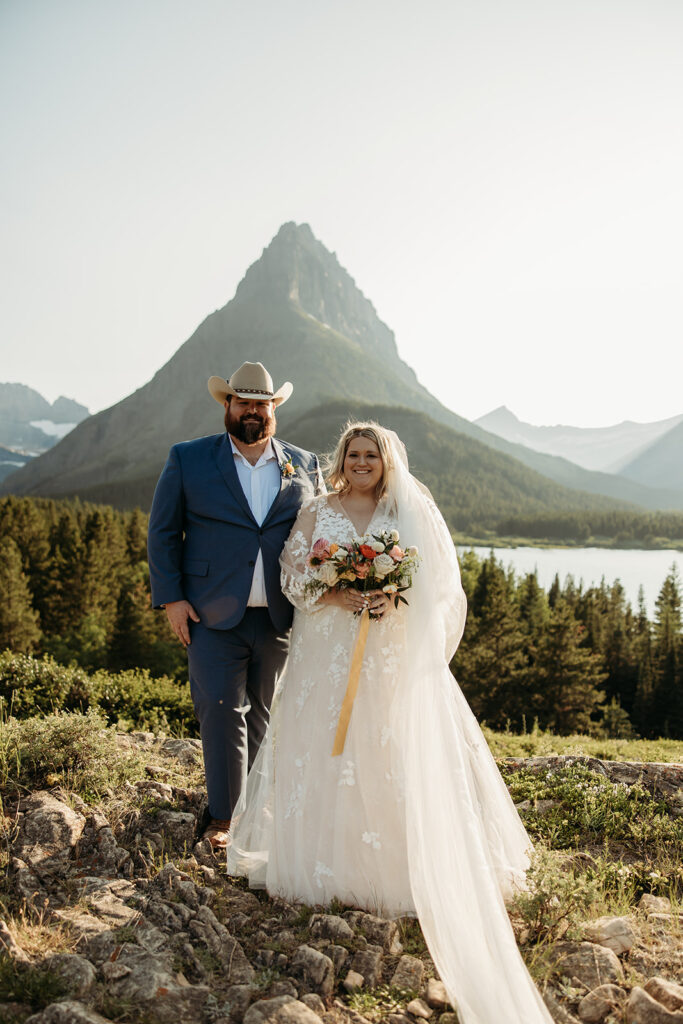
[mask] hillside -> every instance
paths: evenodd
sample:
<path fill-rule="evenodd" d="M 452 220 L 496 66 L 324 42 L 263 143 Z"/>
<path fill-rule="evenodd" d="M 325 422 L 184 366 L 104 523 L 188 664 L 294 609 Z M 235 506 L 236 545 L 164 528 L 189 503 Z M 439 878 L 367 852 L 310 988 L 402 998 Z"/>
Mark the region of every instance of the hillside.
<path fill-rule="evenodd" d="M 20 452 L 26 456 L 21 462 L 27 462 L 29 458 L 47 450 L 53 446 L 78 423 L 89 415 L 88 408 L 62 395 L 51 404 L 38 392 L 24 384 L 16 383 L 0 383 L 0 445 L 12 451 Z M 7 474 L 0 474 L 0 480 Z"/>
<path fill-rule="evenodd" d="M 624 476 L 646 486 L 657 485 L 661 480 L 683 481 L 683 422 L 678 422 L 674 427 L 651 444 L 620 470 Z"/>
<path fill-rule="evenodd" d="M 495 437 L 444 407 L 420 385 L 413 371 L 399 357 L 393 335 L 334 255 L 315 239 L 308 225 L 284 224 L 259 260 L 249 268 L 232 301 L 206 318 L 152 380 L 121 402 L 85 421 L 54 449 L 7 479 L 3 492 L 48 496 L 74 495 L 124 505 L 149 503 L 152 489 L 171 443 L 222 429 L 221 413 L 206 391 L 206 378 L 217 373 L 228 376 L 246 359 L 259 359 L 267 365 L 276 383 L 289 379 L 295 383 L 294 394 L 282 412 L 281 426 L 313 408 L 338 399 L 405 406 L 426 413 L 437 422 L 486 444 L 565 485 L 648 507 L 666 506 L 668 498 L 632 481 L 608 475 L 591 473 L 562 459 L 537 453 Z"/>

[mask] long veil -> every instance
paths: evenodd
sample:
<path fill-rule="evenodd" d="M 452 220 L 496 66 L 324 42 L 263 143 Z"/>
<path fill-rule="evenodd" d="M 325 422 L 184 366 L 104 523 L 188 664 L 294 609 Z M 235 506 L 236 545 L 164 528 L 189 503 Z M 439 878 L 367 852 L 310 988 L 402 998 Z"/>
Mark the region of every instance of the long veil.
<path fill-rule="evenodd" d="M 405 787 L 409 874 L 414 903 L 428 948 L 451 1000 L 465 1024 L 552 1024 L 552 1019 L 521 958 L 503 901 L 525 880 L 530 842 L 478 725 L 448 667 L 463 632 L 467 607 L 451 535 L 429 492 L 409 472 L 405 449 L 395 432 L 387 431 L 392 457 L 388 497 L 397 510 L 400 543 L 418 546 L 421 563 L 406 597 L 406 650 L 397 679 L 389 724 L 397 741 L 394 747 Z"/>

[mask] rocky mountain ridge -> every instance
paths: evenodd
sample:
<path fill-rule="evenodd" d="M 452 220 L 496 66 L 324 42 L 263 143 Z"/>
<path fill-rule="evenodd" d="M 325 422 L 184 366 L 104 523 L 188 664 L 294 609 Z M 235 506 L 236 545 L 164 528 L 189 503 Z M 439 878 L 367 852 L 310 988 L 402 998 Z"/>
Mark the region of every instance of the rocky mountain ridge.
<path fill-rule="evenodd" d="M 50 404 L 40 393 L 24 384 L 16 383 L 0 383 L 0 481 L 20 466 L 25 465 L 33 458 L 50 449 L 75 426 L 89 416 L 89 409 L 71 399 L 61 396 Z"/>

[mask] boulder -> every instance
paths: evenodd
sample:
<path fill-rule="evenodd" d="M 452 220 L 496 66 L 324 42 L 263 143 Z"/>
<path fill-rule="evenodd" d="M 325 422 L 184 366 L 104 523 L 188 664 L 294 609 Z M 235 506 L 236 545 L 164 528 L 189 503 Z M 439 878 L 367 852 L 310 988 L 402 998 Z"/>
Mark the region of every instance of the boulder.
<path fill-rule="evenodd" d="M 62 1001 L 50 1005 L 38 1013 L 31 1016 L 25 1020 L 25 1024 L 110 1024 L 109 1020 L 93 1010 L 76 1001 Z"/>
<path fill-rule="evenodd" d="M 43 885 L 56 878 L 60 880 L 64 877 L 69 861 L 85 827 L 86 820 L 83 815 L 47 791 L 39 791 L 22 800 L 20 808 L 24 815 L 19 819 L 19 831 L 12 848 L 12 856 Z"/>
<path fill-rule="evenodd" d="M 434 1011 L 425 1001 L 417 997 L 407 1004 L 406 1009 L 408 1013 L 417 1018 L 427 1020 L 433 1015 Z"/>
<path fill-rule="evenodd" d="M 616 955 L 611 949 L 589 942 L 574 943 L 568 942 L 561 942 L 556 944 L 553 950 L 558 971 L 563 975 L 577 979 L 589 992 L 603 984 L 615 983 L 623 979 L 623 968 Z"/>
<path fill-rule="evenodd" d="M 595 920 L 584 926 L 585 935 L 588 941 L 610 949 L 617 955 L 627 952 L 636 943 L 636 936 L 631 921 L 628 917 L 612 917 L 606 916 Z"/>
<path fill-rule="evenodd" d="M 264 999 L 253 1003 L 244 1016 L 244 1024 L 320 1024 L 320 1019 L 316 1012 L 302 1002 L 289 996 L 282 996 L 271 999 Z"/>
<path fill-rule="evenodd" d="M 97 980 L 97 975 L 94 966 L 84 957 L 77 954 L 62 953 L 50 956 L 41 962 L 40 966 L 47 969 L 53 974 L 61 978 L 66 983 L 68 994 L 78 997 L 84 997 L 91 991 Z"/>
<path fill-rule="evenodd" d="M 354 937 L 354 931 L 344 919 L 336 915 L 314 914 L 310 919 L 309 923 L 310 933 L 313 938 L 325 938 L 335 942 L 352 940 Z"/>
<path fill-rule="evenodd" d="M 359 911 L 349 911 L 343 916 L 353 929 L 360 929 L 369 943 L 381 946 L 383 950 L 391 955 L 400 955 L 402 948 L 399 937 L 398 926 L 395 921 L 381 918 Z"/>
<path fill-rule="evenodd" d="M 415 957 L 408 955 L 402 955 L 391 980 L 391 985 L 399 989 L 411 991 L 421 991 L 425 969 L 422 961 Z"/>
<path fill-rule="evenodd" d="M 631 992 L 627 1005 L 627 1015 L 629 1024 L 683 1024 L 683 1010 L 670 1010 L 659 1002 L 641 987 L 635 987 Z"/>
<path fill-rule="evenodd" d="M 325 954 L 305 944 L 298 947 L 291 961 L 290 967 L 292 975 L 296 978 L 300 978 L 307 990 L 315 992 L 324 998 L 331 996 L 334 986 L 334 966 L 332 960 Z"/>
<path fill-rule="evenodd" d="M 349 970 L 343 983 L 343 986 L 346 991 L 350 993 L 360 990 L 364 986 L 365 982 L 363 975 L 353 970 Z"/>
<path fill-rule="evenodd" d="M 648 980 L 643 987 L 646 992 L 669 1010 L 678 1010 L 683 1009 L 683 987 L 666 979 L 659 977 L 655 977 Z"/>
<path fill-rule="evenodd" d="M 382 953 L 374 950 L 359 950 L 354 955 L 351 964 L 351 970 L 361 975 L 364 979 L 365 986 L 369 988 L 374 988 L 380 984 L 382 967 Z"/>
<path fill-rule="evenodd" d="M 648 914 L 656 913 L 659 914 L 670 914 L 672 909 L 670 900 L 667 897 L 657 896 L 647 893 L 642 895 L 638 904 L 638 908 Z"/>
<path fill-rule="evenodd" d="M 624 989 L 612 984 L 607 984 L 600 986 L 587 994 L 580 1002 L 578 1012 L 580 1019 L 587 1024 L 599 1024 L 625 999 L 626 993 Z"/>
<path fill-rule="evenodd" d="M 429 978 L 426 987 L 425 999 L 429 1006 L 435 1009 L 442 1010 L 449 1006 L 449 998 L 444 983 L 435 978 Z"/>

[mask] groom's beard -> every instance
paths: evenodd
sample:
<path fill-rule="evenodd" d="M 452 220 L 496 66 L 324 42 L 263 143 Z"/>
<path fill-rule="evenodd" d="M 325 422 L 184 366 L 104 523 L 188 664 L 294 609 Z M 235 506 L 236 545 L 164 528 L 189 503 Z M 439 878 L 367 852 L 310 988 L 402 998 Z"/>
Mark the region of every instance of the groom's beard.
<path fill-rule="evenodd" d="M 236 439 L 246 444 L 254 444 L 273 436 L 276 430 L 276 420 L 274 414 L 264 418 L 256 413 L 246 413 L 240 416 L 232 414 L 229 405 L 224 416 L 225 429 Z"/>

